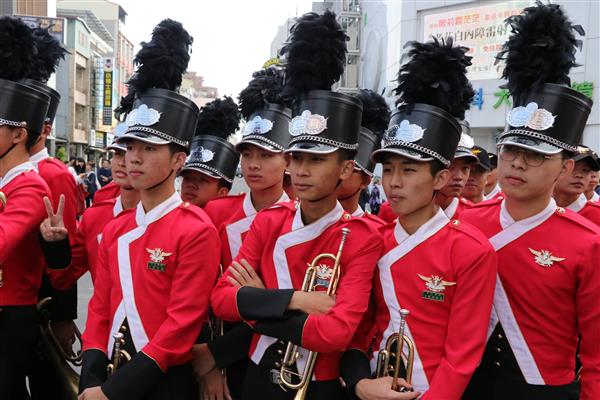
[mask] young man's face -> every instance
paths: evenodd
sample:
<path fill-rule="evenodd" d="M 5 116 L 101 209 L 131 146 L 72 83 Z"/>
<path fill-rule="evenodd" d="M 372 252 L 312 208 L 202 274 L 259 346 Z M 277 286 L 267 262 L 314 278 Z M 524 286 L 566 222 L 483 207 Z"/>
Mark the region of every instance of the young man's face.
<path fill-rule="evenodd" d="M 337 196 L 338 200 L 344 200 L 353 196 L 357 193 L 366 188 L 370 184 L 371 179 L 368 175 L 363 172 L 359 170 L 354 169 L 350 177 L 347 179 L 341 182 L 337 189 Z"/>
<path fill-rule="evenodd" d="M 403 156 L 397 155 L 392 155 L 384 159 L 382 177 L 384 190 L 395 214 L 406 216 L 423 208 L 433 202 L 434 192 L 443 188 L 448 182 L 450 175 L 447 169 L 439 171 L 434 177 L 431 172 L 431 166 L 429 162 L 418 162 Z"/>
<path fill-rule="evenodd" d="M 191 170 L 186 170 L 181 173 L 182 178 L 181 192 L 181 196 L 183 200 L 203 208 L 210 200 L 229 194 L 227 187 L 219 187 L 220 180 L 197 171 Z"/>
<path fill-rule="evenodd" d="M 127 170 L 132 187 L 137 190 L 142 190 L 150 188 L 168 179 L 169 175 L 172 175 L 183 166 L 186 156 L 184 152 L 171 153 L 169 145 L 156 145 L 147 143 L 137 140 L 129 140 L 126 144 L 127 150 L 125 158 Z"/>
<path fill-rule="evenodd" d="M 461 157 L 453 160 L 449 168 L 450 174 L 450 179 L 448 182 L 440 191 L 443 195 L 449 198 L 460 196 L 470 175 L 472 161 L 465 157 Z"/>
<path fill-rule="evenodd" d="M 336 192 L 339 181 L 348 179 L 353 172 L 354 164 L 353 160 L 340 160 L 340 156 L 337 151 L 329 154 L 315 154 L 300 152 L 292 152 L 289 157 L 289 164 L 288 169 L 291 175 L 292 185 L 296 196 L 302 201 L 317 201 L 326 197 Z"/>
<path fill-rule="evenodd" d="M 569 160 L 563 161 L 560 154 L 548 156 L 532 151 L 508 145 L 504 145 L 499 149 L 498 166 L 498 179 L 503 191 L 508 198 L 512 198 L 519 201 L 524 201 L 531 200 L 546 196 L 550 197 L 554 186 L 558 179 L 562 175 L 569 175 L 573 167 L 573 161 Z"/>
<path fill-rule="evenodd" d="M 566 194 L 575 195 L 579 195 L 585 191 L 589 184 L 590 176 L 592 171 L 586 160 L 576 161 L 572 173 L 561 175 L 556 184 L 555 191 L 561 192 Z"/>
<path fill-rule="evenodd" d="M 462 195 L 467 198 L 478 198 L 483 195 L 487 181 L 488 171 L 479 165 L 476 164 L 471 166 L 471 170 L 466 184 L 462 192 Z"/>
<path fill-rule="evenodd" d="M 16 129 L 9 127 L 3 124 L 0 128 L 0 155 L 3 154 L 10 149 L 11 146 L 15 143 L 21 142 L 25 143 L 27 139 L 27 131 L 23 128 Z"/>
<path fill-rule="evenodd" d="M 245 181 L 252 191 L 258 191 L 268 189 L 278 184 L 282 188 L 283 177 L 286 167 L 285 155 L 281 152 L 271 152 L 250 144 L 245 144 L 241 150 L 241 167 Z"/>
<path fill-rule="evenodd" d="M 103 160 L 102 163 L 102 167 L 106 169 L 109 169 L 111 165 L 111 164 L 112 163 L 107 160 Z"/>
<path fill-rule="evenodd" d="M 114 150 L 114 152 L 111 167 L 111 171 L 113 180 L 118 186 L 123 187 L 132 187 L 127 172 L 125 157 L 126 152 L 122 150 Z"/>
<path fill-rule="evenodd" d="M 591 171 L 590 176 L 589 182 L 588 186 L 586 190 L 588 191 L 592 191 L 598 186 L 599 182 L 599 178 L 600 174 L 599 171 Z"/>
<path fill-rule="evenodd" d="M 488 172 L 486 185 L 485 190 L 486 188 L 486 192 L 488 192 L 492 191 L 495 186 L 497 185 L 498 181 L 498 179 L 497 168 L 495 168 Z"/>

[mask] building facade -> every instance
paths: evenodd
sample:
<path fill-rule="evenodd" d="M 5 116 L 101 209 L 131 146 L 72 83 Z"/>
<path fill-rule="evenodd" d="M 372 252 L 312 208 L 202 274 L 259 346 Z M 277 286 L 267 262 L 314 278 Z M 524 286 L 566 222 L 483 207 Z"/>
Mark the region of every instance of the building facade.
<path fill-rule="evenodd" d="M 507 91 L 499 87 L 506 82 L 500 79 L 502 65 L 494 65 L 495 56 L 510 33 L 503 22 L 506 17 L 518 13 L 534 1 L 456 0 L 447 1 L 419 0 L 387 1 L 370 0 L 359 2 L 362 17 L 361 32 L 361 55 L 360 86 L 384 93 L 390 104 L 394 102 L 392 90 L 395 86 L 404 44 L 412 40 L 426 41 L 433 35 L 440 37 L 453 36 L 458 43 L 470 47 L 474 65 L 469 69 L 469 76 L 477 96 L 466 116 L 472 127 L 472 133 L 477 143 L 488 150 L 495 151 L 495 144 L 499 135 L 504 129 L 507 112 L 511 109 L 510 97 Z M 587 34 L 583 39 L 583 50 L 577 52 L 577 62 L 582 65 L 571 70 L 572 86 L 593 98 L 594 104 L 585 129 L 583 142 L 596 150 L 600 150 L 600 91 L 594 87 L 600 83 L 600 37 L 598 19 L 600 12 L 600 2 L 593 0 L 558 0 L 553 2 L 560 4 L 574 23 L 582 25 Z"/>

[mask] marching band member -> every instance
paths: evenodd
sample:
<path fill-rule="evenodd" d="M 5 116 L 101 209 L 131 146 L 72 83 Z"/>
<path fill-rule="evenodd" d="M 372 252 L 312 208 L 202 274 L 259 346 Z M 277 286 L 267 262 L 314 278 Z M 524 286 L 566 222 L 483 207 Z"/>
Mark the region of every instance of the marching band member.
<path fill-rule="evenodd" d="M 83 338 L 83 361 L 80 399 L 197 399 L 197 387 L 191 366 L 191 348 L 207 315 L 210 290 L 217 275 L 219 242 L 216 230 L 205 213 L 198 207 L 182 202 L 174 187 L 175 174 L 184 164 L 194 133 L 199 110 L 192 101 L 174 91 L 181 83 L 181 75 L 187 66 L 192 39 L 179 23 L 166 19 L 154 28 L 151 42 L 143 44 L 135 59 L 138 69 L 129 83 L 133 104 L 126 118 L 126 132 L 118 137 L 118 142 L 126 146 L 125 162 L 132 187 L 140 191 L 140 201 L 134 209 L 125 211 L 105 227 L 98 252 L 94 293 L 89 305 L 88 318 Z M 111 375 L 107 377 L 107 366 L 110 362 Z M 122 351 L 126 351 L 131 357 L 129 361 Z"/>
<path fill-rule="evenodd" d="M 221 266 L 228 267 L 237 255 L 240 247 L 249 230 L 252 223 L 258 212 L 277 203 L 290 201 L 283 189 L 283 179 L 287 163 L 283 151 L 290 141 L 289 126 L 291 111 L 280 95 L 283 82 L 283 73 L 274 67 L 253 73 L 253 78 L 239 96 L 241 114 L 246 122 L 242 130 L 242 140 L 236 144 L 235 148 L 241 155 L 241 169 L 250 191 L 244 194 L 216 199 L 210 202 L 205 209 L 219 231 L 221 242 Z M 208 343 L 207 347 L 196 345 L 198 372 L 210 365 L 217 366 L 204 377 L 204 390 L 207 398 L 212 399 L 211 388 L 215 388 L 218 394 L 224 385 L 217 382 L 224 380 L 221 369 L 226 367 L 227 385 L 234 398 L 240 398 L 247 366 L 249 361 L 248 354 L 252 332 L 246 324 L 227 324 L 225 335 Z M 234 172 L 238 162 L 232 166 Z M 201 355 L 208 350 L 209 354 Z"/>
<path fill-rule="evenodd" d="M 592 104 L 592 100 L 570 87 L 569 70 L 575 63 L 576 38 L 573 31 L 583 33 L 581 27 L 572 25 L 559 6 L 539 2 L 534 6 L 526 8 L 523 13 L 507 19 L 513 32 L 500 55 L 506 55 L 506 65 L 503 76 L 507 78 L 514 108 L 507 114 L 507 129 L 499 138 L 498 175 L 505 197 L 473 206 L 461 216 L 466 221 L 472 221 L 489 238 L 498 255 L 498 275 L 487 345 L 483 358 L 463 398 L 476 400 L 505 399 L 523 400 L 530 399 L 592 400 L 600 398 L 600 303 L 597 298 L 600 291 L 600 230 L 580 215 L 557 206 L 552 196 L 554 184 L 562 177 L 571 174 L 573 167 L 572 153 L 577 151 Z M 579 383 L 575 381 L 575 361 L 579 333 L 581 337 L 579 354 L 582 365 Z"/>
<path fill-rule="evenodd" d="M 485 200 L 485 196 L 484 193 L 488 175 L 491 168 L 489 157 L 487 151 L 481 147 L 474 145 L 471 152 L 477 157 L 477 162 L 471 165 L 470 173 L 462 193 L 463 197 L 472 204 L 476 204 Z"/>
<path fill-rule="evenodd" d="M 461 196 L 470 174 L 472 164 L 477 163 L 479 158 L 473 153 L 474 140 L 470 135 L 470 127 L 467 121 L 461 121 L 460 123 L 462 130 L 461 137 L 453 159 L 448 169 L 450 173 L 450 178 L 447 184 L 443 188 L 436 192 L 436 203 L 444 212 L 449 219 L 458 219 L 461 211 L 473 204 Z"/>
<path fill-rule="evenodd" d="M 182 178 L 181 191 L 182 199 L 200 207 L 204 208 L 209 201 L 219 197 L 227 196 L 232 186 L 240 156 L 235 151 L 233 145 L 227 140 L 237 129 L 240 121 L 239 112 L 236 104 L 230 97 L 226 96 L 222 99 L 217 99 L 205 105 L 200 111 L 196 133 L 192 146 L 191 153 L 179 174 Z"/>
<path fill-rule="evenodd" d="M 27 79 L 23 83 L 46 94 L 51 98 L 42 133 L 29 151 L 31 161 L 37 169 L 40 176 L 45 180 L 52 192 L 52 203 L 58 206 L 60 196 L 64 195 L 64 224 L 74 238 L 77 226 L 77 202 L 78 188 L 75 180 L 63 162 L 50 156 L 45 146 L 46 140 L 51 133 L 54 120 L 60 100 L 60 94 L 55 90 L 45 85 L 67 52 L 61 45 L 59 41 L 50 35 L 48 29 L 36 28 L 33 32 L 37 54 L 32 68 Z M 74 321 L 77 317 L 77 287 L 71 287 L 59 290 L 52 286 L 48 274 L 43 274 L 42 283 L 38 296 L 38 300 L 52 298 L 46 310 L 49 314 L 53 332 L 57 337 L 66 354 L 72 354 L 72 343 L 75 333 L 75 325 Z M 59 398 L 61 394 L 56 375 L 52 373 L 54 368 L 49 359 L 49 355 L 41 350 L 36 358 L 35 367 L 29 376 L 29 385 L 33 399 Z"/>
<path fill-rule="evenodd" d="M 36 306 L 44 265 L 42 253 L 38 241 L 38 228 L 44 217 L 43 197 L 51 195 L 45 180 L 35 171 L 35 167 L 29 158 L 29 152 L 42 133 L 50 101 L 48 94 L 19 82 L 28 76 L 36 53 L 34 41 L 30 28 L 21 20 L 6 16 L 0 18 L 0 215 L 0 399 L 29 399 L 26 384 L 26 375 L 30 374 L 35 360 L 39 335 Z"/>
<path fill-rule="evenodd" d="M 125 159 L 126 148 L 121 144 L 114 142 L 106 149 L 114 152 L 111 165 L 113 182 L 121 188 L 120 195 L 114 198 L 96 202 L 84 212 L 79 225 L 69 253 L 65 248 L 69 243 L 65 241 L 68 230 L 53 229 L 53 225 L 58 226 L 64 225 L 64 213 L 54 212 L 46 201 L 47 211 L 52 218 L 47 218 L 40 227 L 40 232 L 44 240 L 43 247 L 46 263 L 50 266 L 48 272 L 52 285 L 61 291 L 73 286 L 82 275 L 89 271 L 93 282 L 95 281 L 97 267 L 98 249 L 102 236 L 102 231 L 109 222 L 119 216 L 123 211 L 134 208 L 140 200 L 139 191 L 132 187 L 126 170 Z"/>
<path fill-rule="evenodd" d="M 557 181 L 553 193 L 553 197 L 559 207 L 563 207 L 578 213 L 597 225 L 600 226 L 600 204 L 586 199 L 585 191 L 589 184 L 591 173 L 600 171 L 600 164 L 591 149 L 585 146 L 578 146 L 577 153 L 571 158 L 574 162 L 574 167 L 571 174 L 561 175 Z"/>
<path fill-rule="evenodd" d="M 485 199 L 488 200 L 502 195 L 501 189 L 498 183 L 497 168 L 497 155 L 493 153 L 488 153 L 491 168 L 488 175 L 487 180 L 485 191 Z"/>
<path fill-rule="evenodd" d="M 436 39 L 429 43 L 410 42 L 409 61 L 401 67 L 396 91 L 400 97 L 382 148 L 373 153 L 373 159 L 383 164 L 383 184 L 392 208 L 398 217 L 396 222 L 380 228 L 384 241 L 384 250 L 375 275 L 373 314 L 365 316 L 350 348 L 342 360 L 343 377 L 350 391 L 361 399 L 412 399 L 416 398 L 458 400 L 477 366 L 485 345 L 485 337 L 491 308 L 496 272 L 496 257 L 487 239 L 474 227 L 456 220 L 451 221 L 435 202 L 435 193 L 446 185 L 450 177 L 448 167 L 455 155 L 461 134 L 458 119 L 463 119 L 474 92 L 466 76 L 466 67 L 471 64 L 464 47 L 454 47 L 451 38 L 441 42 Z M 408 378 L 399 382 L 402 387 L 414 388 L 414 392 L 397 393 L 399 387 L 392 388 L 393 379 L 386 370 L 383 377 L 370 378 L 378 361 L 378 353 L 385 349 L 389 336 L 400 329 L 400 311 L 403 307 L 411 311 L 405 322 L 405 335 L 413 342 L 414 358 L 411 386 Z M 371 348 L 374 354 L 370 366 L 368 353 Z M 424 71 L 432 65 L 436 65 L 434 73 Z M 375 322 L 375 341 L 371 334 Z"/>
<path fill-rule="evenodd" d="M 242 392 L 242 399 L 291 399 L 297 391 L 283 388 L 295 383 L 291 371 L 281 371 L 286 340 L 302 347 L 297 350 L 303 355 L 295 363 L 299 372 L 306 373 L 307 351 L 319 352 L 313 372 L 307 374 L 306 399 L 341 399 L 344 395 L 339 380 L 339 360 L 367 308 L 374 265 L 381 249 L 381 241 L 371 224 L 361 218 L 354 218 L 344 210 L 337 200 L 337 186 L 352 175 L 361 119 L 361 103 L 354 97 L 329 91 L 331 86 L 343 72 L 347 37 L 331 11 L 322 14 L 309 13 L 300 18 L 291 30 L 291 38 L 281 51 L 287 57 L 285 94 L 291 95 L 295 100 L 289 131 L 292 137 L 286 151 L 290 159 L 288 168 L 299 203 L 280 203 L 261 211 L 255 218 L 232 265 L 219 280 L 211 296 L 211 303 L 216 316 L 228 321 L 249 321 L 254 332 L 249 354 L 251 359 Z M 341 275 L 335 300 L 322 290 L 336 280 L 333 259 L 329 258 L 316 264 L 315 291 L 301 291 L 307 264 L 323 253 L 333 253 L 342 245 L 342 228 L 349 229 L 340 257 Z"/>
<path fill-rule="evenodd" d="M 382 225 L 384 221 L 362 209 L 359 204 L 359 199 L 361 191 L 369 186 L 375 167 L 375 163 L 371 160 L 370 156 L 372 152 L 380 147 L 381 139 L 389 123 L 390 113 L 389 107 L 384 98 L 371 90 L 361 89 L 356 96 L 360 100 L 363 105 L 363 109 L 360 133 L 359 134 L 359 145 L 357 153 L 354 159 L 355 163 L 354 170 L 352 176 L 339 184 L 338 191 L 338 199 L 344 210 L 356 217 L 363 217 L 370 221 L 374 222 L 376 226 Z"/>
<path fill-rule="evenodd" d="M 597 186 L 598 188 L 599 183 L 600 171 L 591 171 L 590 177 L 589 184 L 585 192 L 586 198 L 591 201 L 596 203 L 600 203 L 600 195 L 596 191 Z M 597 162 L 600 162 L 600 157 L 594 152 Z"/>

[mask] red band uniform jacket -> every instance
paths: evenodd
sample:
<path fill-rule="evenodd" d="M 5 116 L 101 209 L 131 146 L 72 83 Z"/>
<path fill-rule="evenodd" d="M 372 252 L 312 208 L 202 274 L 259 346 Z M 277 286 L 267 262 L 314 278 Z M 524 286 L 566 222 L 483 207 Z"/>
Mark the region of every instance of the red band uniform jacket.
<path fill-rule="evenodd" d="M 473 221 L 490 240 L 498 255 L 498 277 L 494 297 L 494 306 L 488 334 L 489 342 L 481 366 L 502 376 L 510 372 L 506 367 L 514 360 L 506 358 L 506 352 L 496 353 L 495 349 L 506 345 L 512 352 L 522 379 L 531 385 L 567 385 L 575 381 L 575 356 L 578 338 L 581 333 L 580 357 L 583 367 L 581 373 L 581 400 L 600 399 L 600 237 L 598 228 L 581 216 L 557 206 L 553 199 L 543 211 L 531 217 L 515 222 L 506 209 L 504 201 L 497 199 L 476 205 L 463 213 L 464 221 Z M 501 326 L 505 334 L 491 334 Z"/>
<path fill-rule="evenodd" d="M 441 209 L 413 234 L 409 235 L 398 222 L 381 227 L 384 243 L 383 255 L 379 260 L 374 280 L 371 312 L 365 316 L 352 342 L 351 349 L 344 358 L 345 378 L 350 388 L 363 378 L 370 378 L 375 371 L 378 352 L 384 349 L 389 336 L 398 332 L 400 317 L 399 309 L 405 308 L 411 311 L 406 320 L 405 333 L 414 343 L 415 353 L 412 381 L 416 391 L 424 393 L 421 399 L 436 400 L 459 400 L 480 360 L 484 349 L 491 309 L 496 275 L 496 257 L 493 249 L 485 237 L 471 225 L 455 220 L 450 221 Z M 373 323 L 376 327 L 375 340 L 371 334 Z M 373 354 L 367 355 L 369 347 L 373 350 Z M 369 359 L 371 366 L 366 365 Z"/>
<path fill-rule="evenodd" d="M 0 190 L 7 199 L 6 205 L 0 204 L 0 306 L 19 305 L 36 305 L 44 266 L 43 256 L 38 240 L 39 226 L 47 215 L 43 201 L 44 196 L 50 196 L 50 191 L 47 185 L 35 170 L 33 163 L 27 162 L 11 168 L 0 180 Z"/>
<path fill-rule="evenodd" d="M 591 200 L 587 200 L 586 196 L 582 193 L 576 201 L 566 207 L 568 209 L 584 217 L 599 227 L 600 227 L 600 203 Z"/>
<path fill-rule="evenodd" d="M 217 316 L 229 321 L 245 320 L 251 323 L 255 332 L 249 354 L 252 361 L 258 365 L 269 347 L 279 340 L 290 341 L 302 347 L 301 352 L 306 355 L 306 349 L 319 352 L 312 380 L 323 381 L 338 380 L 340 356 L 349 343 L 368 305 L 373 271 L 381 250 L 382 243 L 378 233 L 363 218 L 353 218 L 337 203 L 336 207 L 318 220 L 305 226 L 302 221 L 299 205 L 290 202 L 277 205 L 258 213 L 236 259 L 246 259 L 256 270 L 267 289 L 260 289 L 248 287 L 236 288 L 227 281 L 228 272 L 219 280 L 211 296 L 211 304 Z M 337 292 L 336 304 L 326 315 L 309 315 L 302 312 L 290 312 L 286 311 L 294 291 L 301 288 L 307 266 L 318 255 L 324 253 L 336 254 L 342 237 L 341 230 L 344 226 L 350 230 L 341 258 L 342 273 Z M 328 284 L 332 265 L 328 265 L 318 275 L 317 280 L 323 287 Z M 299 359 L 298 370 L 304 370 L 306 356 Z"/>
<path fill-rule="evenodd" d="M 141 399 L 170 368 L 189 362 L 191 358 L 191 349 L 207 316 L 210 292 L 218 272 L 219 254 L 219 240 L 215 229 L 208 217 L 200 208 L 181 201 L 177 192 L 171 197 L 146 214 L 140 201 L 135 209 L 125 211 L 104 230 L 99 250 L 94 294 L 90 302 L 86 329 L 83 335 L 84 364 L 82 372 L 83 388 L 101 384 L 103 392 L 111 399 Z M 137 354 L 105 382 L 106 366 L 114 345 L 113 337 L 125 319 Z"/>

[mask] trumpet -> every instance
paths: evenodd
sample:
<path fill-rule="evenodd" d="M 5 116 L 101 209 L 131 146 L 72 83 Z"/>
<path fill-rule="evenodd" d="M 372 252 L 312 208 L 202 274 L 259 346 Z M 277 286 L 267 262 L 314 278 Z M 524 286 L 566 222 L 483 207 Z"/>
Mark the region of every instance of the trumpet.
<path fill-rule="evenodd" d="M 131 356 L 126 350 L 122 348 L 125 343 L 124 335 L 122 332 L 118 332 L 113 335 L 114 341 L 114 347 L 112 361 L 107 367 L 107 372 L 109 377 L 113 375 L 121 365 L 127 361 L 131 361 Z"/>
<path fill-rule="evenodd" d="M 0 191 L 0 205 L 5 206 L 6 206 L 7 202 L 7 199 L 4 193 Z"/>
<path fill-rule="evenodd" d="M 409 310 L 400 309 L 400 322 L 399 331 L 393 334 L 387 339 L 385 348 L 379 352 L 377 360 L 376 377 L 379 378 L 386 376 L 391 376 L 393 377 L 391 390 L 404 392 L 408 389 L 399 386 L 398 379 L 400 376 L 401 364 L 405 361 L 406 371 L 406 375 L 405 380 L 410 384 L 412 380 L 412 375 L 414 360 L 414 344 L 412 340 L 404 334 L 406 322 L 406 317 L 410 314 Z M 394 364 L 390 365 L 390 358 L 394 358 Z M 404 347 L 406 343 L 407 353 L 404 355 Z"/>
<path fill-rule="evenodd" d="M 288 342 L 279 373 L 280 384 L 284 389 L 297 390 L 294 400 L 301 400 L 305 398 L 307 393 L 308 387 L 313 374 L 318 353 L 310 350 L 307 357 L 306 365 L 302 373 L 293 371 L 293 367 L 301 356 L 298 345 Z M 327 295 L 331 295 L 336 293 L 341 273 L 341 257 L 347 236 L 351 230 L 347 228 L 341 228 L 342 236 L 338 250 L 336 255 L 325 253 L 316 256 L 306 270 L 301 291 L 310 292 L 315 290 L 317 279 L 317 272 L 321 261 L 327 259 L 333 261 L 333 269 L 327 289 Z M 292 381 L 292 377 L 298 378 L 299 382 L 295 383 Z"/>
<path fill-rule="evenodd" d="M 209 330 L 210 340 L 213 341 L 217 338 L 224 335 L 224 325 L 223 320 L 216 317 L 212 309 L 213 308 L 209 308 L 208 315 L 208 326 Z M 223 274 L 223 269 L 222 265 L 219 265 L 219 272 L 218 277 L 220 278 Z"/>

